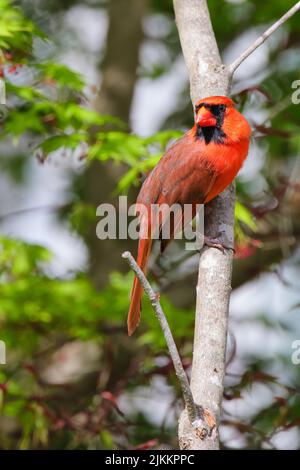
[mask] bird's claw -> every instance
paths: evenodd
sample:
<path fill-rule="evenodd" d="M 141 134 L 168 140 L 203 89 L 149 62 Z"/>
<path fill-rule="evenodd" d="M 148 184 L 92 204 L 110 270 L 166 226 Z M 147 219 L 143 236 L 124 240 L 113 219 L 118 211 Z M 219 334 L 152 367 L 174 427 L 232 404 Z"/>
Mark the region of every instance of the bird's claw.
<path fill-rule="evenodd" d="M 234 254 L 235 253 L 235 249 L 233 247 L 229 246 L 226 245 L 216 238 L 216 239 L 204 236 L 204 245 L 208 246 L 209 247 L 215 248 L 219 250 L 224 254 L 226 250 L 232 250 Z"/>

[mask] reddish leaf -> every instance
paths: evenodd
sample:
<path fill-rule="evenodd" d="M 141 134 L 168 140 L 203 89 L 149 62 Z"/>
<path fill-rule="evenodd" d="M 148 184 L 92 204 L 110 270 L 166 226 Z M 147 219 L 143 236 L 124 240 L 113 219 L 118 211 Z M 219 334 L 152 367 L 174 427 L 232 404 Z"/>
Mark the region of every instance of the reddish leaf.
<path fill-rule="evenodd" d="M 243 243 L 239 245 L 235 248 L 235 258 L 238 259 L 244 259 L 251 256 L 252 255 L 256 252 L 256 250 L 262 246 L 262 242 L 259 240 L 255 239 L 251 239 L 245 243 Z"/>
<path fill-rule="evenodd" d="M 277 384 L 277 381 L 275 377 L 271 375 L 261 371 L 257 371 L 253 373 L 253 380 L 259 382 L 268 382 Z"/>
<path fill-rule="evenodd" d="M 280 406 L 285 406 L 286 404 L 286 399 L 283 397 L 275 396 L 274 399 Z"/>
<path fill-rule="evenodd" d="M 6 60 L 12 60 L 13 58 L 13 54 L 9 52 L 4 52 L 4 56 Z"/>
<path fill-rule="evenodd" d="M 28 363 L 24 363 L 23 366 L 23 368 L 30 372 L 31 373 L 33 374 L 31 375 L 36 375 L 37 373 L 36 369 L 33 365 Z"/>
<path fill-rule="evenodd" d="M 286 425 L 285 424 L 284 429 L 289 429 L 296 426 L 299 427 L 300 425 L 300 418 L 297 418 Z"/>
<path fill-rule="evenodd" d="M 0 390 L 4 392 L 4 393 L 7 392 L 8 386 L 8 384 L 6 383 L 0 383 Z"/>
<path fill-rule="evenodd" d="M 8 73 L 11 74 L 13 74 L 18 73 L 18 69 L 19 69 L 23 66 L 20 64 L 13 64 L 15 65 L 11 65 L 8 69 Z"/>
<path fill-rule="evenodd" d="M 107 391 L 103 391 L 102 393 L 101 391 L 101 397 L 110 402 L 116 407 L 118 407 L 118 406 L 116 398 L 111 392 Z"/>

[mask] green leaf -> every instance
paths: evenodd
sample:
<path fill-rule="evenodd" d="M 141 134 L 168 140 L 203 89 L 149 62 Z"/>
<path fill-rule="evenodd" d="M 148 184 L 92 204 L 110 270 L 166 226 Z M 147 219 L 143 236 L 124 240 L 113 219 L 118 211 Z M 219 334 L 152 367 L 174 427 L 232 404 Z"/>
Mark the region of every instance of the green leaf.
<path fill-rule="evenodd" d="M 38 147 L 42 149 L 46 154 L 53 152 L 61 148 L 69 148 L 73 150 L 77 148 L 79 144 L 87 139 L 87 135 L 82 133 L 75 133 L 71 134 L 63 134 L 50 137 L 42 142 Z"/>

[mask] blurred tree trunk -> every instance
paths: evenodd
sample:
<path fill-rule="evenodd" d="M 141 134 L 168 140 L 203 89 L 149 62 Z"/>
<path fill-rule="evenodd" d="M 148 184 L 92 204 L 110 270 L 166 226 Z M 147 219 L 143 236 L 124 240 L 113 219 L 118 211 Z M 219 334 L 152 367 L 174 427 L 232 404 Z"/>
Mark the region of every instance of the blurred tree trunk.
<path fill-rule="evenodd" d="M 139 62 L 139 51 L 143 36 L 142 24 L 146 13 L 148 0 L 110 0 L 108 8 L 109 22 L 109 28 L 107 37 L 105 57 L 102 66 L 102 80 L 100 89 L 95 101 L 95 109 L 102 114 L 109 114 L 120 118 L 129 125 L 131 105 L 137 76 L 137 70 Z M 96 236 L 96 221 L 86 239 L 90 256 L 90 276 L 97 287 L 101 287 L 106 283 L 109 274 L 113 269 L 125 270 L 125 263 L 121 261 L 121 252 L 128 247 L 128 240 L 99 240 Z M 117 203 L 117 198 L 111 195 L 120 176 L 124 171 L 124 165 L 117 166 L 111 162 L 106 164 L 95 162 L 87 169 L 84 186 L 85 202 L 97 206 L 104 202 Z"/>

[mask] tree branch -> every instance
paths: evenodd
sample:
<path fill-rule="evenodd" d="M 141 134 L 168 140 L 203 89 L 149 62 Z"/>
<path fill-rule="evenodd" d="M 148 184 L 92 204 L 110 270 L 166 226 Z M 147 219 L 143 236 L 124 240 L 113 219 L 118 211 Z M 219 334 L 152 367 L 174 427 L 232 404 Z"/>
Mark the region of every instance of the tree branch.
<path fill-rule="evenodd" d="M 206 0 L 173 0 L 176 21 L 178 29 L 184 58 L 187 66 L 190 83 L 190 91 L 192 104 L 199 98 L 215 95 L 222 95 L 227 92 L 229 88 L 228 73 L 225 66 L 222 64 L 214 33 L 212 27 Z"/>
<path fill-rule="evenodd" d="M 291 17 L 298 11 L 300 10 L 300 1 L 299 1 L 289 10 L 277 21 L 269 28 L 259 37 L 255 41 L 252 45 L 245 50 L 239 57 L 228 66 L 229 73 L 232 75 L 242 62 L 246 59 L 260 46 L 282 25 Z"/>
<path fill-rule="evenodd" d="M 177 376 L 181 387 L 184 400 L 187 410 L 190 423 L 194 426 L 199 414 L 195 405 L 193 397 L 186 374 L 183 367 L 177 348 L 168 323 L 160 303 L 158 294 L 154 292 L 150 284 L 142 271 L 129 251 L 122 253 L 122 257 L 126 260 L 130 267 L 135 273 L 149 299 L 162 329 L 175 370 Z"/>

